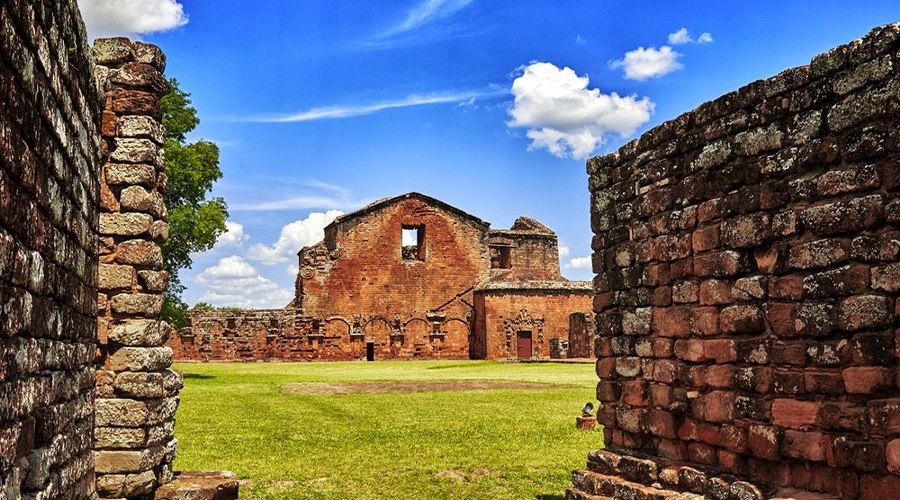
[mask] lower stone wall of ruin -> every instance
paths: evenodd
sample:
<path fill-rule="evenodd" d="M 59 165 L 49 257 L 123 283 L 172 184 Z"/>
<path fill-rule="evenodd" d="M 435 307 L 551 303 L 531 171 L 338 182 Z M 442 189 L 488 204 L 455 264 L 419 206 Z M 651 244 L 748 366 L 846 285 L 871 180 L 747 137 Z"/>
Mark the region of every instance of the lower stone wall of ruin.
<path fill-rule="evenodd" d="M 0 2 L 0 498 L 94 498 L 92 445 L 94 376 L 92 364 L 96 349 L 97 203 L 99 164 L 98 133 L 100 110 L 84 28 L 75 0 Z"/>
<path fill-rule="evenodd" d="M 522 357 L 517 346 L 522 342 L 531 344 L 530 355 L 523 357 L 542 358 L 551 358 L 551 343 L 557 339 L 569 342 L 570 315 L 574 312 L 591 310 L 592 292 L 588 288 L 579 290 L 541 290 L 517 289 L 477 290 L 475 296 L 475 307 L 476 327 L 473 337 L 473 359 L 501 359 Z"/>
<path fill-rule="evenodd" d="M 469 327 L 466 319 L 446 316 L 437 313 L 424 317 L 339 317 L 315 318 L 289 308 L 277 310 L 225 310 L 195 311 L 191 316 L 191 326 L 169 341 L 168 346 L 173 349 L 175 359 L 182 361 L 262 361 L 365 360 L 367 355 L 367 344 L 372 343 L 375 360 L 394 359 L 468 359 L 468 345 Z"/>
<path fill-rule="evenodd" d="M 827 493 L 846 500 L 894 498 L 900 490 L 900 220 L 900 24 L 874 30 L 863 39 L 815 57 L 810 64 L 749 85 L 653 129 L 613 154 L 589 160 L 598 333 L 597 397 L 603 404 L 597 416 L 611 450 L 654 458 L 652 463 L 593 455 L 591 469 L 602 474 L 642 471 L 650 484 L 667 462 L 688 463 L 767 484 Z M 590 493 L 606 495 L 604 477 L 587 475 L 578 480 L 598 487 Z M 711 481 L 695 487 L 697 492 L 718 498 Z"/>

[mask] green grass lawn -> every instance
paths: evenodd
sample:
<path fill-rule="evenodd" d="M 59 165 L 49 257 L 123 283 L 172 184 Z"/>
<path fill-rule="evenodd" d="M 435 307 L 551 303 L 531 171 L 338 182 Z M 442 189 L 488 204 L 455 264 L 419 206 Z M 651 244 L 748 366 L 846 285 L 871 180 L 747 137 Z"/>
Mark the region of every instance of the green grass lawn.
<path fill-rule="evenodd" d="M 506 363 L 484 361 L 350 362 L 223 364 L 176 364 L 186 377 L 176 426 L 179 448 L 176 470 L 231 470 L 251 483 L 242 489 L 242 496 L 262 499 L 339 498 L 455 499 L 460 498 L 559 498 L 569 484 L 572 469 L 585 466 L 587 452 L 602 446 L 602 433 L 576 431 L 574 421 L 583 403 L 593 399 L 596 380 L 592 364 Z M 569 386 L 564 388 L 372 394 L 315 395 L 282 395 L 282 384 L 300 382 L 431 381 L 468 379 L 540 382 Z M 488 468 L 490 472 L 473 478 L 472 471 Z"/>

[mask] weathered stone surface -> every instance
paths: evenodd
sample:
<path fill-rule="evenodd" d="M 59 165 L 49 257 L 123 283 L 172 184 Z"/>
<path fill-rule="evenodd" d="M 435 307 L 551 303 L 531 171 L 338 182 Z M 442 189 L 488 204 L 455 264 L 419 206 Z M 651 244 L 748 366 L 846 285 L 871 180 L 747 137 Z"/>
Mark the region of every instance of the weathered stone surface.
<path fill-rule="evenodd" d="M 110 307 L 112 312 L 120 314 L 149 317 L 158 317 L 161 311 L 163 300 L 162 295 L 155 295 L 140 293 L 121 293 L 110 298 Z"/>
<path fill-rule="evenodd" d="M 110 154 L 111 161 L 118 162 L 159 165 L 159 146 L 146 139 L 122 138 L 114 140 L 114 146 Z"/>
<path fill-rule="evenodd" d="M 152 217 L 146 214 L 138 213 L 105 213 L 100 215 L 100 234 L 106 235 L 123 236 L 136 236 L 144 234 L 148 231 L 152 222 Z"/>
<path fill-rule="evenodd" d="M 154 166 L 143 164 L 120 164 L 110 163 L 105 166 L 106 183 L 112 186 L 125 185 L 130 185 L 153 186 L 156 180 L 156 170 Z"/>
<path fill-rule="evenodd" d="M 168 272 L 162 271 L 153 271 L 143 270 L 138 272 L 140 283 L 144 290 L 151 292 L 157 292 L 162 293 L 168 288 Z"/>
<path fill-rule="evenodd" d="M 133 267 L 120 265 L 106 264 L 99 264 L 99 272 L 98 285 L 101 290 L 124 290 L 131 289 L 135 282 L 136 273 Z"/>
<path fill-rule="evenodd" d="M 143 346 L 150 347 L 163 345 L 170 337 L 172 332 L 172 328 L 168 323 L 154 319 L 130 319 L 114 326 L 110 331 L 108 335 L 109 341 L 126 346 Z"/>
<path fill-rule="evenodd" d="M 878 28 L 865 38 L 816 57 L 809 65 L 752 83 L 651 130 L 616 153 L 589 160 L 596 298 L 599 420 L 605 427 L 606 454 L 621 458 L 599 461 L 589 455 L 589 468 L 602 477 L 576 471 L 567 498 L 676 498 L 685 491 L 719 500 L 778 498 L 889 498 L 900 488 L 900 383 L 896 365 L 900 354 L 900 216 L 897 118 L 900 114 L 900 24 Z M 639 476 L 617 464 L 654 460 L 660 471 L 652 491 L 621 486 Z M 637 308 L 650 305 L 650 329 L 638 320 Z M 625 272 L 631 266 L 642 268 L 636 279 Z M 693 217 L 680 216 L 685 207 L 696 207 Z M 618 256 L 626 248 L 632 258 Z"/>
<path fill-rule="evenodd" d="M 139 266 L 143 266 L 155 269 L 161 268 L 162 264 L 162 254 L 159 245 L 146 240 L 127 240 L 117 245 L 116 250 L 116 262 L 123 264 L 127 264 Z"/>
<path fill-rule="evenodd" d="M 109 369 L 116 371 L 157 371 L 166 369 L 172 364 L 172 350 L 168 347 L 123 347 L 113 351 L 108 357 L 107 362 Z M 127 374 L 121 373 L 116 378 L 116 390 L 120 389 L 119 384 L 119 379 Z M 161 385 L 162 380 L 160 377 L 158 381 Z M 144 398 L 151 396 L 140 396 Z"/>

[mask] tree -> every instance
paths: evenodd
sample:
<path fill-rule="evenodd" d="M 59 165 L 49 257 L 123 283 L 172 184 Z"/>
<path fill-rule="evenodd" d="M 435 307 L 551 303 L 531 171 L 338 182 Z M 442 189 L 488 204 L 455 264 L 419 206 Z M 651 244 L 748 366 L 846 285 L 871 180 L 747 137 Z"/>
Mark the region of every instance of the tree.
<path fill-rule="evenodd" d="M 226 230 L 225 221 L 228 216 L 227 205 L 221 197 L 206 199 L 213 185 L 222 175 L 219 165 L 219 150 L 216 144 L 204 140 L 188 143 L 185 136 L 199 125 L 196 109 L 191 106 L 190 94 L 180 90 L 178 81 L 174 78 L 170 80 L 171 90 L 161 101 L 163 112 L 162 122 L 165 129 L 165 169 L 168 180 L 168 192 L 165 199 L 168 211 L 169 239 L 163 247 L 164 268 L 170 273 L 168 290 L 165 295 L 162 317 L 178 328 L 186 326 L 188 318 L 188 308 L 181 298 L 184 288 L 179 277 L 179 271 L 192 265 L 191 253 L 206 251 L 212 248 L 220 234 Z"/>

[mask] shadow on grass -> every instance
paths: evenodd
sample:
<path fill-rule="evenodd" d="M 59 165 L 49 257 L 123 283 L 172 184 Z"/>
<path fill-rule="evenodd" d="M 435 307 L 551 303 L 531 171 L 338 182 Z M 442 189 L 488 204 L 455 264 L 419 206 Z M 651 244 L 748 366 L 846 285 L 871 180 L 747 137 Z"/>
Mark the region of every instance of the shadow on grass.
<path fill-rule="evenodd" d="M 190 373 L 186 373 L 182 375 L 184 379 L 206 380 L 215 378 L 215 376 L 209 375 L 198 374 Z"/>
<path fill-rule="evenodd" d="M 535 496 L 536 500 L 564 500 L 566 496 L 559 494 L 539 494 Z"/>

